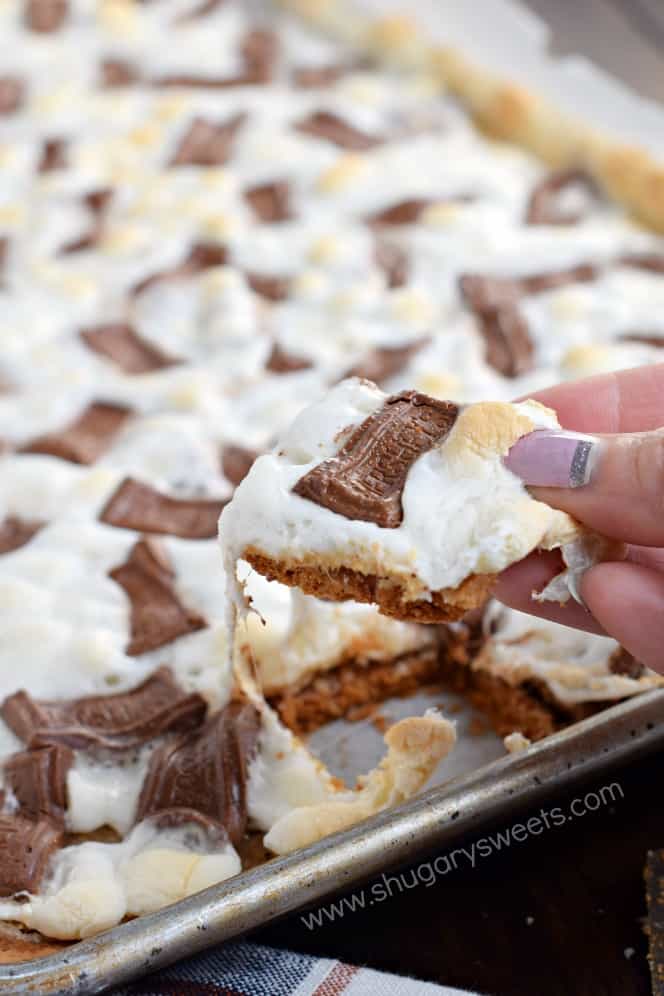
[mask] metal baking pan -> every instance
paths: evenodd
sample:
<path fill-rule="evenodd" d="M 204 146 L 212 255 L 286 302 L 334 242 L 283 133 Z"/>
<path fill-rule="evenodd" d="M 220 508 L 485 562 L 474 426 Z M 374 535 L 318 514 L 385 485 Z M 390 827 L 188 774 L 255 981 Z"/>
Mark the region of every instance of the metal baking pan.
<path fill-rule="evenodd" d="M 276 859 L 155 914 L 131 921 L 92 939 L 73 944 L 56 955 L 0 967 L 0 993 L 11 994 L 71 994 L 75 996 L 98 993 L 265 924 L 396 865 L 413 859 L 421 850 L 446 847 L 491 819 L 508 817 L 514 811 L 627 760 L 642 756 L 664 742 L 664 689 L 658 689 L 608 709 L 538 743 L 521 754 L 508 755 L 428 791 L 406 803 L 284 858 Z"/>

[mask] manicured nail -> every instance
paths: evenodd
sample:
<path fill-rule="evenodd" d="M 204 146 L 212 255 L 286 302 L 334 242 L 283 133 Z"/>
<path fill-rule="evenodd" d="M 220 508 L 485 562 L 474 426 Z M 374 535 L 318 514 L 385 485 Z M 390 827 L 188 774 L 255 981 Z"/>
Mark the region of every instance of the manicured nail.
<path fill-rule="evenodd" d="M 559 430 L 537 430 L 519 439 L 512 447 L 505 458 L 505 465 L 528 486 L 576 488 L 589 484 L 599 452 L 599 440 L 595 437 Z"/>

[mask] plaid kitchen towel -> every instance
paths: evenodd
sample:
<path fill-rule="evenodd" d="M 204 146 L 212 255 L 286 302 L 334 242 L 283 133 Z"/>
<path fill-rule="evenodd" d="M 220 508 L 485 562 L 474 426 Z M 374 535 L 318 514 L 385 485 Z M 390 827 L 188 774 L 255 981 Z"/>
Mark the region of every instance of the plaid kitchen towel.
<path fill-rule="evenodd" d="M 227 944 L 198 957 L 187 960 L 114 992 L 112 996 L 474 996 L 464 991 L 346 964 L 336 960 L 303 955 L 250 943 Z"/>

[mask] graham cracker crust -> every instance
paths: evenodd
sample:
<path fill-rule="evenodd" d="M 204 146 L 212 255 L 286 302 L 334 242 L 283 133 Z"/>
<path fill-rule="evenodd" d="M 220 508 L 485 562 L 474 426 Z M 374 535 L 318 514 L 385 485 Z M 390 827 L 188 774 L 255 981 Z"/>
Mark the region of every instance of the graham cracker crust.
<path fill-rule="evenodd" d="M 353 600 L 358 602 L 376 604 L 382 614 L 404 621 L 432 624 L 459 620 L 467 613 L 481 606 L 489 596 L 497 576 L 488 574 L 472 575 L 456 588 L 446 588 L 432 593 L 431 600 L 409 600 L 404 597 L 404 589 L 397 577 L 380 577 L 345 567 L 325 567 L 277 560 L 252 547 L 248 547 L 242 553 L 242 558 L 269 580 L 276 580 L 290 587 L 297 587 L 305 593 L 324 599 L 335 601 Z"/>
<path fill-rule="evenodd" d="M 284 724 L 297 734 L 310 733 L 326 723 L 341 718 L 359 720 L 368 716 L 374 706 L 391 697 L 408 695 L 424 685 L 434 682 L 440 675 L 440 660 L 437 648 L 433 645 L 388 661 L 345 661 L 325 673 L 315 676 L 300 689 L 289 689 L 269 699 Z"/>

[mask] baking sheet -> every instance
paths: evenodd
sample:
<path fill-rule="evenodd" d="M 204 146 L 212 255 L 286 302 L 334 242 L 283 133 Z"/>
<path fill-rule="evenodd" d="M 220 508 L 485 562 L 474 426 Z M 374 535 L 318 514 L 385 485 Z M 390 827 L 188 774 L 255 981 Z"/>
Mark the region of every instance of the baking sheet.
<path fill-rule="evenodd" d="M 423 714 L 427 708 L 438 707 L 456 726 L 457 742 L 449 756 L 441 761 L 429 784 L 438 785 L 452 778 L 469 773 L 505 755 L 503 741 L 489 727 L 485 718 L 461 695 L 437 690 L 423 690 L 411 696 L 392 699 L 380 704 L 375 715 L 390 724 L 408 716 Z M 309 747 L 320 757 L 333 773 L 350 785 L 354 784 L 358 776 L 375 767 L 384 755 L 385 745 L 380 727 L 371 721 L 353 722 L 337 720 L 316 731 L 308 740 Z"/>
<path fill-rule="evenodd" d="M 277 859 L 152 915 L 145 916 L 36 962 L 0 967 L 0 991 L 5 996 L 52 996 L 66 992 L 70 996 L 90 996 L 248 931 L 399 864 L 413 860 L 420 850 L 436 848 L 442 854 L 457 838 L 475 832 L 483 823 L 535 805 L 555 791 L 567 788 L 623 761 L 644 755 L 664 742 L 664 689 L 657 689 L 614 707 L 531 746 L 520 754 L 507 756 L 432 789 L 406 803 L 284 858 Z"/>

